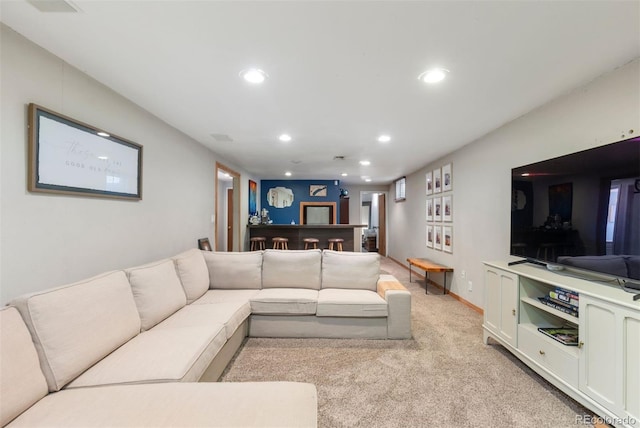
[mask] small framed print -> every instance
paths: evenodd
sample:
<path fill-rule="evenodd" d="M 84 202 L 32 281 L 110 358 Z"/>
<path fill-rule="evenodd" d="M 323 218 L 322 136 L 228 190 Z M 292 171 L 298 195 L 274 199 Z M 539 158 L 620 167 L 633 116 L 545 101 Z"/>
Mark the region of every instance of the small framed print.
<path fill-rule="evenodd" d="M 433 192 L 436 193 L 440 193 L 442 190 L 441 174 L 441 170 L 440 168 L 433 170 L 433 176 L 434 188 Z"/>
<path fill-rule="evenodd" d="M 433 227 L 433 225 L 431 225 L 427 224 L 426 229 L 426 246 L 430 248 L 433 248 L 434 244 Z"/>
<path fill-rule="evenodd" d="M 433 173 L 430 171 L 426 173 L 426 195 L 431 195 L 433 192 Z"/>
<path fill-rule="evenodd" d="M 452 189 L 452 164 L 450 163 L 445 165 L 442 168 L 442 191 L 444 192 L 453 190 Z"/>
<path fill-rule="evenodd" d="M 452 220 L 452 195 L 442 196 L 442 218 L 444 222 L 451 222 Z"/>
<path fill-rule="evenodd" d="M 453 244 L 452 235 L 452 226 L 444 226 L 443 229 L 443 251 L 445 252 L 452 253 L 452 242 Z"/>
<path fill-rule="evenodd" d="M 434 215 L 433 217 L 434 221 L 441 221 L 442 219 L 442 198 L 438 197 L 437 198 L 433 198 L 433 205 Z"/>
<path fill-rule="evenodd" d="M 442 227 L 439 225 L 435 225 L 434 228 L 434 248 L 438 250 L 442 250 Z"/>
<path fill-rule="evenodd" d="M 434 199 L 430 198 L 426 200 L 426 220 L 429 221 L 433 221 L 434 216 L 433 215 L 433 200 Z"/>

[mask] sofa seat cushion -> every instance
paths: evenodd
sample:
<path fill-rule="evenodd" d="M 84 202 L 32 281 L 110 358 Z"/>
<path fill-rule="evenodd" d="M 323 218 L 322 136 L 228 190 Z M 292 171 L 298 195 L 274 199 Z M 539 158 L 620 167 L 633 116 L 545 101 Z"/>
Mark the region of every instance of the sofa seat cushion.
<path fill-rule="evenodd" d="M 321 281 L 322 254 L 321 250 L 265 250 L 263 255 L 262 286 L 263 289 L 272 288 L 287 288 L 320 289 Z"/>
<path fill-rule="evenodd" d="M 200 299 L 196 300 L 193 304 L 201 304 L 220 303 L 238 301 L 244 301 L 249 302 L 252 297 L 259 293 L 259 290 L 232 290 L 214 289 L 206 292 Z"/>
<path fill-rule="evenodd" d="M 252 313 L 257 314 L 300 315 L 315 315 L 318 298 L 318 290 L 294 288 L 272 288 L 260 290 L 258 294 L 251 298 L 250 304 Z"/>
<path fill-rule="evenodd" d="M 191 305 L 186 306 L 156 326 L 153 330 L 158 329 L 177 328 L 195 326 L 206 326 L 220 324 L 224 324 L 227 339 L 231 337 L 236 330 L 249 316 L 251 312 L 249 301 L 233 301 L 231 302 Z"/>
<path fill-rule="evenodd" d="M 319 293 L 316 315 L 320 317 L 388 317 L 388 306 L 386 300 L 381 297 L 377 292 L 366 290 L 334 289 L 322 289 Z"/>
<path fill-rule="evenodd" d="M 191 249 L 172 258 L 174 262 L 177 273 L 184 290 L 187 304 L 189 304 L 201 297 L 209 288 L 209 272 L 203 256 L 203 251 L 196 249 Z"/>
<path fill-rule="evenodd" d="M 377 283 L 380 273 L 380 257 L 378 253 L 369 253 L 343 252 L 328 250 L 324 250 L 322 257 L 322 288 L 367 290 L 376 291 Z"/>
<path fill-rule="evenodd" d="M 207 383 L 185 383 L 109 386 L 93 388 L 66 390 L 47 396 L 17 418 L 9 427 L 29 427 L 40 426 L 63 427 L 220 427 L 317 427 L 317 391 L 313 384 L 290 382 Z"/>
<path fill-rule="evenodd" d="M 26 410 L 39 400 L 47 395 L 48 389 L 45 378 L 41 370 L 36 350 L 32 342 L 31 336 L 18 311 L 13 307 L 7 307 L 0 310 L 0 426 L 4 426 L 21 413 Z"/>
<path fill-rule="evenodd" d="M 224 324 L 211 324 L 207 325 L 166 329 L 154 329 L 140 334 L 99 362 L 69 384 L 66 388 L 75 388 L 92 386 L 157 382 L 193 382 L 198 380 L 227 340 Z"/>
<path fill-rule="evenodd" d="M 142 331 L 148 330 L 186 305 L 186 296 L 172 260 L 163 260 L 141 266 L 132 268 L 126 270 L 140 316 Z"/>
<path fill-rule="evenodd" d="M 260 289 L 262 286 L 262 265 L 263 261 L 262 252 L 211 252 L 207 251 L 202 253 L 209 271 L 210 285 L 210 289 Z"/>
<path fill-rule="evenodd" d="M 19 310 L 29 329 L 39 357 L 41 366 L 49 387 L 49 391 L 57 391 L 73 379 L 98 362 L 139 333 L 141 324 L 130 285 L 124 271 L 107 273 L 72 284 L 19 297 L 11 303 Z"/>

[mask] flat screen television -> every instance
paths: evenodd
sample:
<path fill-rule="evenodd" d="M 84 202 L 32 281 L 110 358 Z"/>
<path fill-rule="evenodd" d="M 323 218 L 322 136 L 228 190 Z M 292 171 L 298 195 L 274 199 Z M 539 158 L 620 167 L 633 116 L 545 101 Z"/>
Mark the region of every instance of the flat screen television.
<path fill-rule="evenodd" d="M 512 169 L 511 238 L 511 255 L 531 261 L 555 265 L 564 265 L 583 270 L 596 272 L 636 283 L 640 281 L 640 137 L 622 141 Z"/>

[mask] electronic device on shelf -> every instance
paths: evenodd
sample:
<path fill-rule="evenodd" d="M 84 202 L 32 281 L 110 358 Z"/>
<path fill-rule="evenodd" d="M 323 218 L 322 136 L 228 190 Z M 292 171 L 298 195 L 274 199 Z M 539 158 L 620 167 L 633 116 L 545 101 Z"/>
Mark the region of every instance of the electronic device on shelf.
<path fill-rule="evenodd" d="M 640 136 L 622 141 L 512 169 L 511 238 L 510 255 L 523 259 L 509 264 L 528 263 L 542 264 L 552 271 L 557 266 L 566 267 L 577 273 L 598 273 L 623 281 L 640 282 L 640 169 Z"/>

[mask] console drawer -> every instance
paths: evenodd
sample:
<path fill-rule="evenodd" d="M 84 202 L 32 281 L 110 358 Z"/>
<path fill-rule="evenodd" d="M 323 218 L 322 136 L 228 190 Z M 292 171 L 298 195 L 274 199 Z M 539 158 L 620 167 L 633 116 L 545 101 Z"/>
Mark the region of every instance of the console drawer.
<path fill-rule="evenodd" d="M 521 323 L 518 327 L 518 349 L 531 359 L 539 364 L 574 388 L 578 389 L 578 377 L 579 363 L 577 347 L 564 345 L 550 338 L 539 332 L 535 326 Z"/>

